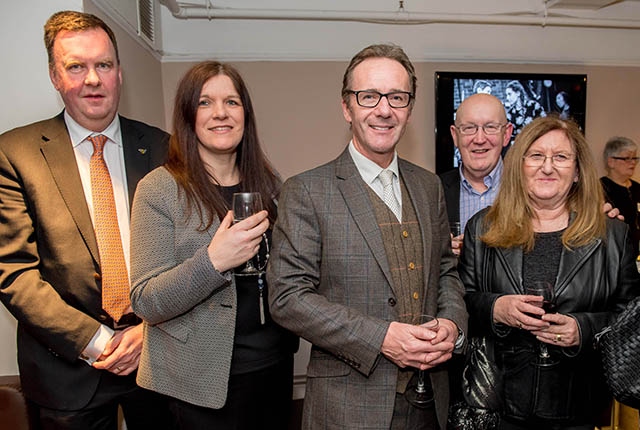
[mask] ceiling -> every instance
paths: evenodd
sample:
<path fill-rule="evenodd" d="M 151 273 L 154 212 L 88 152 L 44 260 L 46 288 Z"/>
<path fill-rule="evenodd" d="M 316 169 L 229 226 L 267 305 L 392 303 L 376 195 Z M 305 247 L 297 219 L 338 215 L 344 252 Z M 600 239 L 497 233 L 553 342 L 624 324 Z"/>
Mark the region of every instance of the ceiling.
<path fill-rule="evenodd" d="M 214 57 L 226 61 L 261 60 L 287 61 L 342 60 L 350 58 L 357 50 L 371 43 L 390 42 L 400 44 L 415 59 L 429 61 L 461 61 L 562 63 L 640 65 L 640 0 L 340 0 L 192 0 L 188 2 L 175 0 L 128 0 L 92 0 L 105 12 L 121 22 L 146 42 L 161 61 L 188 61 Z M 141 37 L 140 18 L 145 16 L 152 33 Z"/>

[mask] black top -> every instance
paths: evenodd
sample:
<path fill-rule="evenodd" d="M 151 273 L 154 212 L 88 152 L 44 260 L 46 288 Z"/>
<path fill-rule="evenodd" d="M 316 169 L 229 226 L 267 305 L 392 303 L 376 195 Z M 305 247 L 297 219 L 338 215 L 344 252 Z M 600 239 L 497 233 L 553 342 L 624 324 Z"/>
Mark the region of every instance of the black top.
<path fill-rule="evenodd" d="M 296 338 L 290 333 L 273 322 L 269 313 L 266 277 L 264 273 L 261 277 L 263 287 L 262 300 L 260 300 L 259 276 L 235 276 L 237 296 L 237 308 L 234 346 L 230 374 L 241 374 L 259 370 L 275 364 L 287 358 L 295 351 L 297 344 Z M 257 256 L 253 258 L 254 267 L 265 269 L 267 248 L 264 238 Z M 228 206 L 231 207 L 233 193 L 241 192 L 240 185 L 219 188 Z M 272 228 L 265 234 L 271 248 L 271 240 Z M 261 322 L 260 308 L 261 301 L 265 321 L 264 326 Z M 239 272 L 246 266 L 243 264 L 234 269 L 235 273 Z"/>
<path fill-rule="evenodd" d="M 632 180 L 631 186 L 627 188 L 616 183 L 606 176 L 600 179 L 604 190 L 606 201 L 610 203 L 616 208 L 618 208 L 620 212 L 624 217 L 624 221 L 629 225 L 630 231 L 630 236 L 636 257 L 639 253 L 640 233 L 640 222 L 638 213 L 640 202 L 640 184 Z"/>
<path fill-rule="evenodd" d="M 544 233 L 535 233 L 533 249 L 527 253 L 523 253 L 523 266 L 522 273 L 524 286 L 530 283 L 541 281 L 549 282 L 551 285 L 555 285 L 558 272 L 560 259 L 563 247 L 561 239 L 564 229 L 560 231 Z"/>

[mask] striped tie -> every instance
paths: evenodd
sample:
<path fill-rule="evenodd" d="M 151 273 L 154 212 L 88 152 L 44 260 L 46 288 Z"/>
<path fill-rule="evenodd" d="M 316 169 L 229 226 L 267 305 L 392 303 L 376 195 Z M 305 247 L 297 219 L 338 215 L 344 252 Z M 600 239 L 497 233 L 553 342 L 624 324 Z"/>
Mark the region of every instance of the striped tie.
<path fill-rule="evenodd" d="M 394 214 L 399 221 L 401 221 L 401 211 L 400 206 L 394 192 L 392 179 L 394 174 L 391 170 L 384 169 L 378 176 L 383 186 L 383 195 L 382 199 L 387 206 Z"/>
<path fill-rule="evenodd" d="M 103 156 L 103 149 L 108 137 L 102 135 L 98 135 L 87 138 L 93 145 L 94 151 L 90 161 L 90 170 L 94 215 L 94 227 L 99 248 L 102 277 L 102 297 L 103 309 L 112 317 L 115 322 L 119 320 L 130 305 L 129 292 L 129 280 L 122 245 L 111 178 Z"/>

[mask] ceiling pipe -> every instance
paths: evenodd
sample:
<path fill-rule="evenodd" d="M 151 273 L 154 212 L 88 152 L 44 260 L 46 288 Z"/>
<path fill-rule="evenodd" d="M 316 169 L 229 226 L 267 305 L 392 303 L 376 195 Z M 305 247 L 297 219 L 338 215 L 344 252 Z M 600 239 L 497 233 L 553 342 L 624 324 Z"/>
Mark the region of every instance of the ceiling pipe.
<path fill-rule="evenodd" d="M 594 19 L 559 16 L 496 14 L 492 15 L 470 14 L 435 14 L 423 12 L 408 12 L 402 8 L 395 12 L 339 11 L 322 10 L 260 9 L 246 9 L 224 8 L 202 5 L 182 5 L 176 0 L 158 0 L 163 5 L 178 19 L 202 19 L 285 20 L 322 21 L 345 21 L 402 25 L 411 24 L 482 24 L 501 25 L 546 26 L 624 29 L 640 29 L 640 21 L 607 19 Z"/>

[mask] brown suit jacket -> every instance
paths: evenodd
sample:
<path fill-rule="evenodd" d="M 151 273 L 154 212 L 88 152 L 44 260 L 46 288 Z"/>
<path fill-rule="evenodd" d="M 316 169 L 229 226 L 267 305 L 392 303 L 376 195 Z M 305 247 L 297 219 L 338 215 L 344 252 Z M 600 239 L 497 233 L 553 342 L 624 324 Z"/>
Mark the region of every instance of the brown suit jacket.
<path fill-rule="evenodd" d="M 45 407 L 68 410 L 79 409 L 88 403 L 96 389 L 101 373 L 78 358 L 101 324 L 112 325 L 112 320 L 101 308 L 100 264 L 97 245 L 70 139 L 61 113 L 56 117 L 9 131 L 0 136 L 0 299 L 17 320 L 18 363 L 20 369 L 22 388 L 27 398 Z M 120 117 L 130 200 L 140 178 L 165 160 L 167 134 L 156 128 Z"/>
<path fill-rule="evenodd" d="M 390 322 L 398 319 L 391 275 L 381 235 L 367 189 L 349 153 L 346 149 L 336 160 L 290 179 L 284 184 L 280 199 L 278 219 L 274 229 L 272 254 L 268 272 L 271 312 L 274 320 L 313 344 L 309 366 L 303 423 L 304 429 L 389 429 L 393 413 L 398 367 L 380 354 L 380 349 Z M 442 187 L 436 176 L 404 160 L 399 160 L 399 169 L 420 223 L 424 252 L 425 301 L 422 306 L 424 312 L 452 320 L 464 331 L 467 326 L 467 315 L 463 299 L 463 288 L 456 270 L 456 259 L 450 249 L 449 230 Z M 449 392 L 446 368 L 442 367 L 429 372 L 435 392 L 437 413 L 442 429 L 446 426 Z"/>

